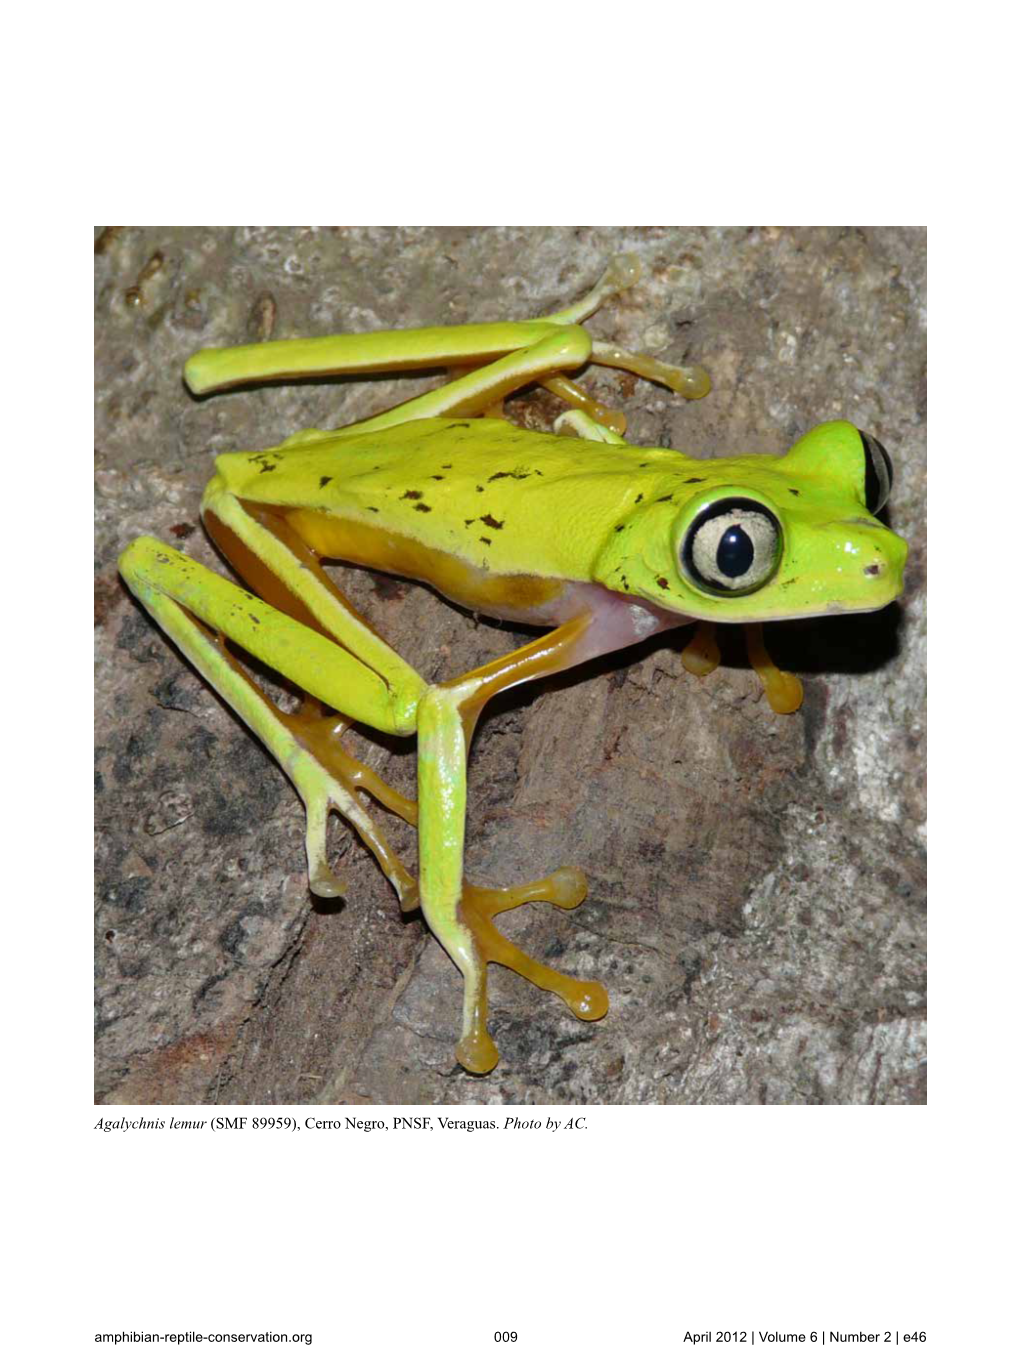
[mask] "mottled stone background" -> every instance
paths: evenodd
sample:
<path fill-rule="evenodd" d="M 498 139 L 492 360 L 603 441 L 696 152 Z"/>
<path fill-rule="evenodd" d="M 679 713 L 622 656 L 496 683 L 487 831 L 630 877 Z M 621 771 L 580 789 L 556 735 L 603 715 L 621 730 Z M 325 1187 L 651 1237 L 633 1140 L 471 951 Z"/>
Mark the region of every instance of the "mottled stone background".
<path fill-rule="evenodd" d="M 891 1103 L 924 1101 L 925 235 L 922 229 L 144 229 L 107 229 L 96 241 L 97 1099 L 108 1102 L 330 1102 Z M 491 1026 L 504 1059 L 489 1078 L 470 1078 L 453 1061 L 462 981 L 418 916 L 402 919 L 390 887 L 356 840 L 337 825 L 335 863 L 352 890 L 346 904 L 312 906 L 303 869 L 301 804 L 280 771 L 129 597 L 116 573 L 116 553 L 135 535 L 148 531 L 217 566 L 198 521 L 199 496 L 217 452 L 275 443 L 300 426 L 339 427 L 436 382 L 419 377 L 268 388 L 194 401 L 181 384 L 182 363 L 195 348 L 272 337 L 533 316 L 570 303 L 618 250 L 637 251 L 646 267 L 642 284 L 597 314 L 591 330 L 626 346 L 707 366 L 715 389 L 697 404 L 613 371 L 590 371 L 585 383 L 630 415 L 630 441 L 676 447 L 696 456 L 782 450 L 814 423 L 841 415 L 881 437 L 897 464 L 889 521 L 912 543 L 904 601 L 878 614 L 771 628 L 773 654 L 806 681 L 803 711 L 778 719 L 766 707 L 736 631 L 725 638 L 725 666 L 701 683 L 680 669 L 681 632 L 543 686 L 511 692 L 487 712 L 471 757 L 467 869 L 473 883 L 512 883 L 570 861 L 589 872 L 591 896 L 573 913 L 537 906 L 507 914 L 501 924 L 534 955 L 608 986 L 613 1006 L 604 1022 L 581 1025 L 555 1000 L 499 967 L 492 971 Z M 343 569 L 344 588 L 428 679 L 452 677 L 526 639 L 453 608 L 422 587 Z M 414 747 L 368 735 L 355 742 L 366 760 L 407 793 L 414 789 Z M 518 420 L 545 427 L 561 406 L 542 391 L 514 403 Z M 392 818 L 388 829 L 413 861 L 411 834 Z"/>

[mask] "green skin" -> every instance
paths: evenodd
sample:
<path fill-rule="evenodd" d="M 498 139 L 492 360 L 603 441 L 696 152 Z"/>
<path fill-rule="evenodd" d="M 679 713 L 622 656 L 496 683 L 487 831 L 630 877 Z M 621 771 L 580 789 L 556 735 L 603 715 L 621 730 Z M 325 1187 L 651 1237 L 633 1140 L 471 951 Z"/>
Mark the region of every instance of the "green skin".
<path fill-rule="evenodd" d="M 500 419 L 479 417 L 513 390 L 595 361 L 642 373 L 693 399 L 708 391 L 705 374 L 630 356 L 592 340 L 579 321 L 638 276 L 634 258 L 618 258 L 597 286 L 574 307 L 542 320 L 278 343 L 198 353 L 185 368 L 189 386 L 199 393 L 254 379 L 471 364 L 472 372 L 384 415 L 335 433 L 303 432 L 271 451 L 223 455 L 203 499 L 203 510 L 232 532 L 329 634 L 325 636 L 154 539 L 141 537 L 124 550 L 119 567 L 132 590 L 197 669 L 260 737 L 295 785 L 308 810 L 306 847 L 312 890 L 331 897 L 344 891 L 326 863 L 327 813 L 339 810 L 378 855 L 386 843 L 352 785 L 315 755 L 222 649 L 214 633 L 235 642 L 333 710 L 393 735 L 418 734 L 419 884 L 380 857 L 406 907 L 419 896 L 429 926 L 464 975 L 464 1011 L 458 1059 L 473 1072 L 487 1072 L 498 1058 L 485 1029 L 485 958 L 461 911 L 467 753 L 479 706 L 501 688 L 573 665 L 685 622 L 751 623 L 879 609 L 900 594 L 907 546 L 864 507 L 867 456 L 861 436 L 848 422 L 828 422 L 806 434 L 785 456 L 755 455 L 705 462 L 666 450 L 633 447 L 589 413 L 570 409 L 552 434 L 525 432 Z M 419 576 L 471 608 L 554 630 L 521 652 L 525 672 L 502 682 L 502 667 L 431 687 L 313 575 L 289 547 L 253 515 L 259 506 L 336 520 L 366 536 L 364 562 L 384 569 L 380 546 L 412 547 Z M 699 578 L 683 555 L 693 525 L 712 505 L 733 499 L 763 508 L 780 531 L 760 581 L 733 594 Z M 532 603 L 499 598 L 504 578 L 543 589 Z M 563 993 L 578 1016 L 600 1015 L 605 1008 Z"/>

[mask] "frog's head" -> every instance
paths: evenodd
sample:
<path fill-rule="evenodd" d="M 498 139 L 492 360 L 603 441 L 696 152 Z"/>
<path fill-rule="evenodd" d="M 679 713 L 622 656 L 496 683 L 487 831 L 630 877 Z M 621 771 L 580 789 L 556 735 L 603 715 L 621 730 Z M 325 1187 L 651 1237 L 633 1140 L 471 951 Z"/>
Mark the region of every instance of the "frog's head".
<path fill-rule="evenodd" d="M 907 544 L 875 517 L 887 500 L 892 481 L 892 465 L 882 444 L 845 421 L 835 421 L 814 428 L 784 456 L 751 456 L 698 463 L 705 476 L 684 481 L 668 500 L 669 517 L 657 512 L 654 529 L 646 525 L 641 555 L 626 558 L 627 588 L 673 611 L 703 620 L 740 623 L 878 610 L 900 595 Z M 667 500 L 657 500 L 657 510 L 666 510 Z"/>

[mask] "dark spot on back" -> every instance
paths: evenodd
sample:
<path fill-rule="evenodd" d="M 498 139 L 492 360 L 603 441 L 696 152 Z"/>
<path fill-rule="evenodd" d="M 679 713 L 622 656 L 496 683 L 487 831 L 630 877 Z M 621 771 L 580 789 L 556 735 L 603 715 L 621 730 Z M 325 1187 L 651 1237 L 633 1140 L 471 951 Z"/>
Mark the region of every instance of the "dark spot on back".
<path fill-rule="evenodd" d="M 488 526 L 494 529 L 500 529 L 504 526 L 504 522 L 497 520 L 492 514 L 485 514 L 480 520 Z"/>
<path fill-rule="evenodd" d="M 401 500 L 420 500 L 422 497 L 422 491 L 408 490 L 401 496 Z"/>
<path fill-rule="evenodd" d="M 321 476 L 319 481 L 319 485 L 320 489 L 325 487 L 329 483 L 330 483 L 333 477 L 329 476 Z"/>

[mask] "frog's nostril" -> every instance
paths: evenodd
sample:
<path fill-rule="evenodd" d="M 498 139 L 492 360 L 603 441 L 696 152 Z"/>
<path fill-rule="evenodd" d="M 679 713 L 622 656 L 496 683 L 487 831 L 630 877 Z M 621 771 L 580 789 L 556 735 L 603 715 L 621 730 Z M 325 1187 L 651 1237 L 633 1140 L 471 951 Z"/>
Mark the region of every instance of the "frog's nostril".
<path fill-rule="evenodd" d="M 880 576 L 883 572 L 885 568 L 883 562 L 875 561 L 864 566 L 863 570 L 864 576 L 875 577 Z"/>

